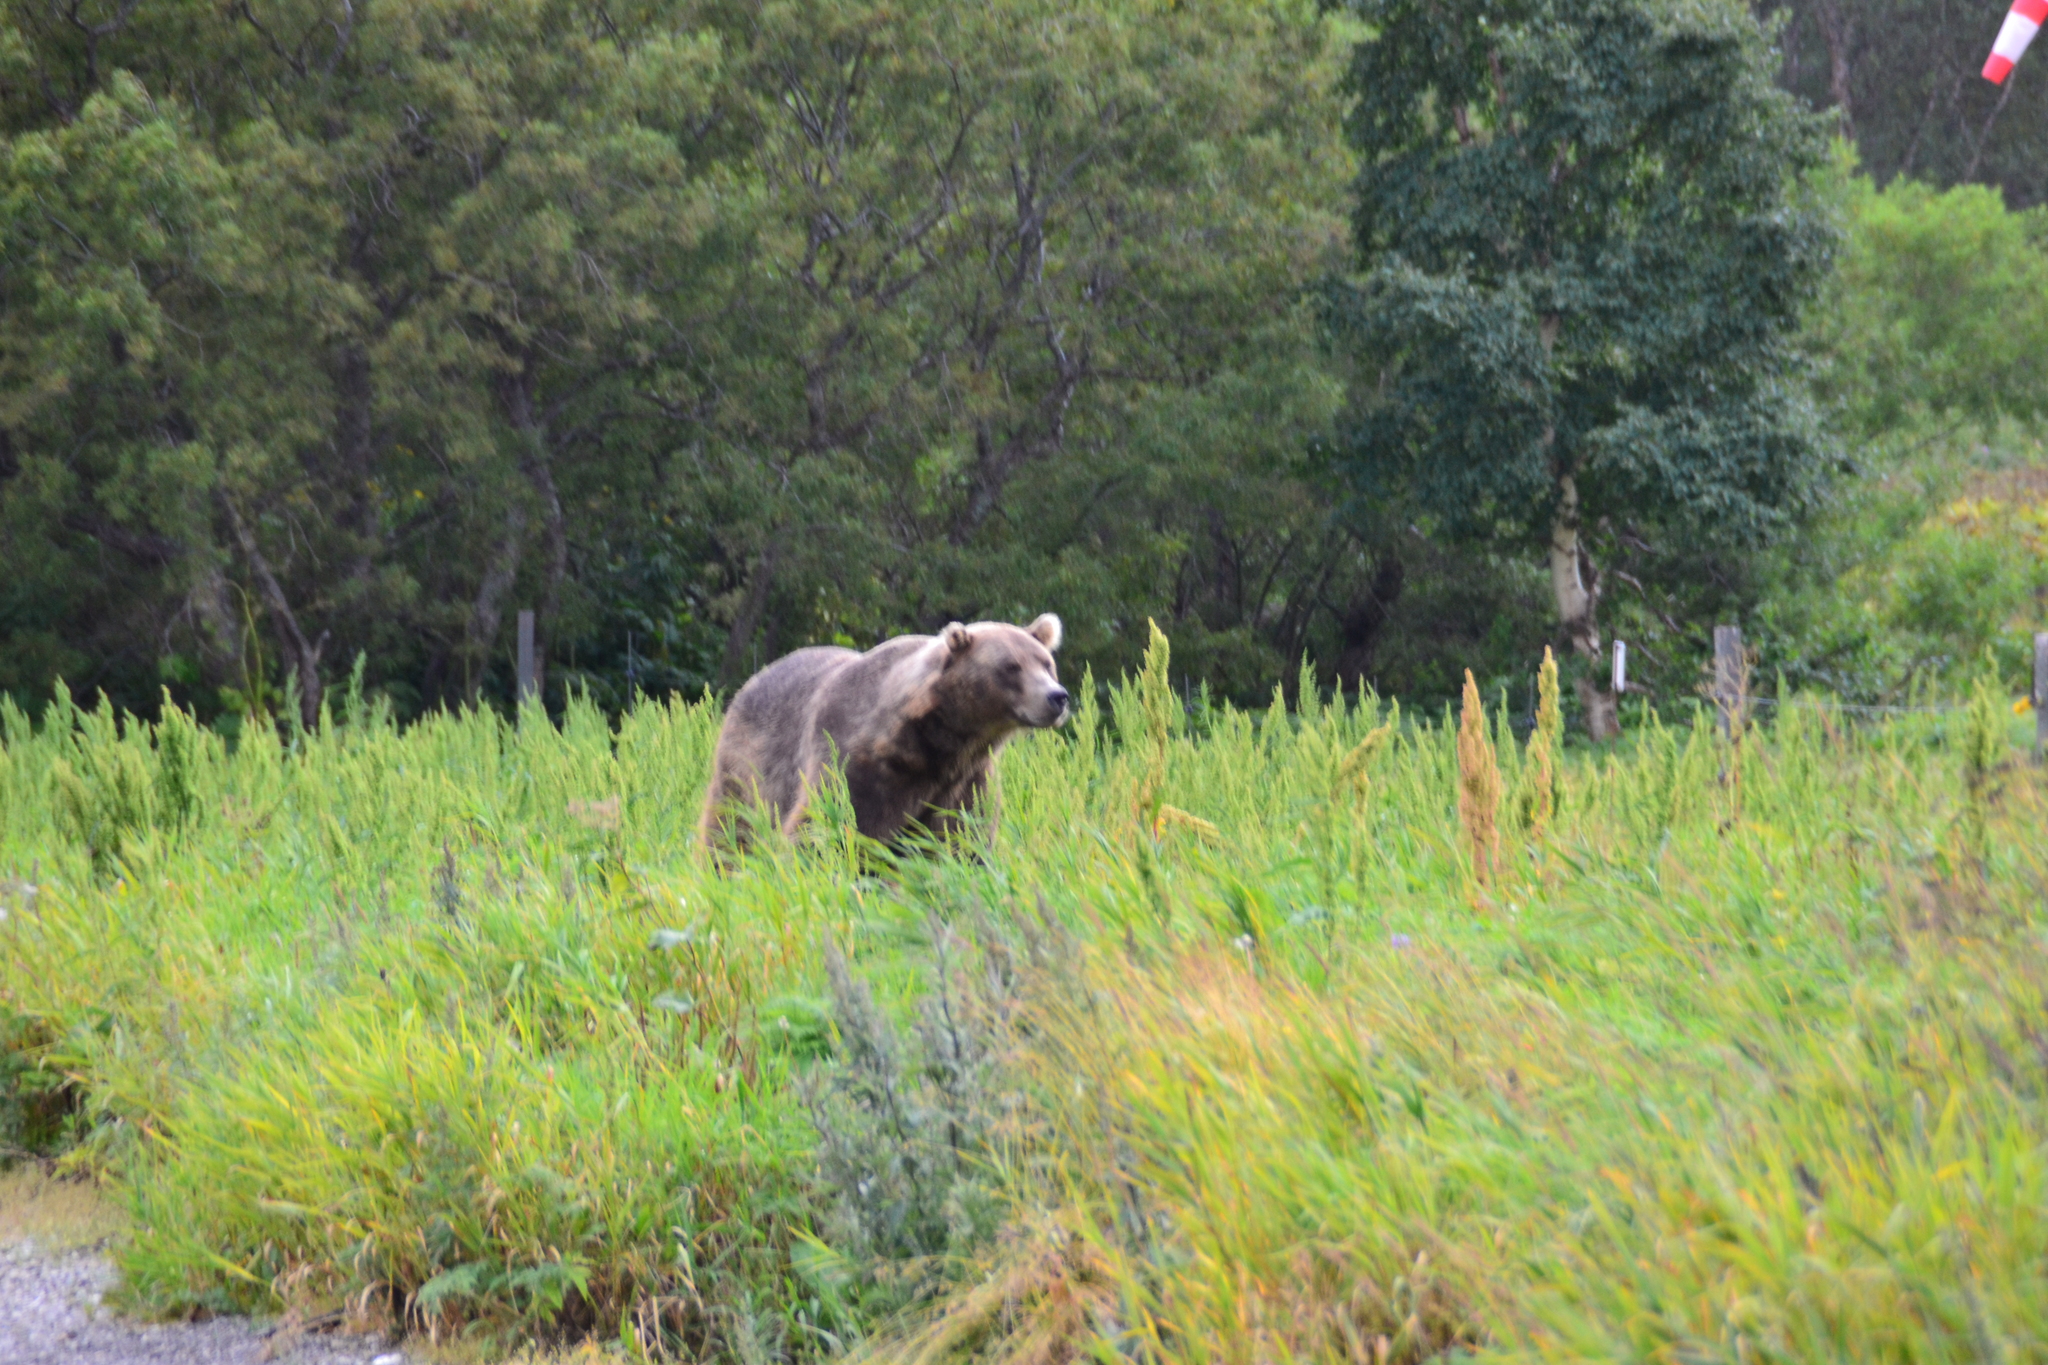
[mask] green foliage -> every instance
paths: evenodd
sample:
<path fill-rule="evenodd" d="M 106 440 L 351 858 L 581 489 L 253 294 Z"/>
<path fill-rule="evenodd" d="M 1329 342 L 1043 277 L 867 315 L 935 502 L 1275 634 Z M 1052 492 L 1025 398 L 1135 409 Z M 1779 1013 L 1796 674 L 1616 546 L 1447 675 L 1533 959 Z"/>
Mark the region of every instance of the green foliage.
<path fill-rule="evenodd" d="M 2043 812 L 2039 776 L 2020 769 L 1992 815 L 1984 883 L 1948 875 L 1936 846 L 1960 800 L 1964 742 L 1926 769 L 1940 731 L 1918 718 L 1856 732 L 1820 697 L 1749 738 L 1743 819 L 1730 820 L 1709 715 L 1598 765 L 1574 763 L 1554 860 L 1509 851 L 1499 920 L 1475 924 L 1455 892 L 1444 733 L 1409 737 L 1392 758 L 1395 815 L 1379 827 L 1367 905 L 1387 915 L 1297 926 L 1273 915 L 1250 950 L 1224 936 L 1095 941 L 1084 965 L 1041 985 L 1028 1006 L 1035 1080 L 1059 1137 L 1009 1256 L 902 1345 L 904 1358 L 1022 1360 L 1054 1343 L 1079 1352 L 1111 1338 L 1164 1360 L 1691 1357 L 1861 1358 L 1891 1350 L 1965 1359 L 2031 1339 L 2040 1326 L 2039 1142 L 2048 1095 L 2025 1067 L 2040 1036 L 2036 999 L 2048 965 L 2025 905 L 2048 867 L 2030 831 Z M 1405 780 L 1424 771 L 1433 785 L 1426 822 Z M 2011 729 L 1990 730 L 1998 762 L 2013 754 Z M 1207 742 L 1220 766 L 1232 748 L 1227 729 Z M 1968 1217 L 1967 1249 L 1946 1235 Z"/>
<path fill-rule="evenodd" d="M 1842 1355 L 1906 1339 L 1925 1355 L 1974 1310 L 1994 1343 L 2034 1332 L 2041 1303 L 2033 1167 L 2046 1112 L 2023 1068 L 2048 967 L 2025 916 L 2043 881 L 2039 775 L 2014 758 L 2020 723 L 1998 705 L 1857 727 L 1818 697 L 1745 738 L 1739 820 L 1707 714 L 1644 723 L 1615 751 L 1553 753 L 1557 804 L 1540 841 L 1506 824 L 1484 915 L 1463 896 L 1454 732 L 1366 701 L 1157 713 L 1155 679 L 1122 683 L 1130 718 L 1109 733 L 1085 690 L 1076 728 L 1014 743 L 1003 755 L 1004 819 L 983 857 L 906 859 L 880 878 L 829 840 L 770 846 L 728 875 L 702 863 L 691 834 L 719 715 L 710 704 L 646 703 L 618 725 L 578 700 L 558 727 L 475 712 L 399 729 L 373 712 L 281 742 L 267 727 L 181 749 L 182 826 L 157 785 L 107 877 L 48 795 L 52 772 L 163 771 L 167 731 L 53 709 L 39 728 L 0 704 L 0 995 L 9 1143 L 30 1148 L 72 1136 L 137 1215 L 119 1254 L 126 1303 L 147 1310 L 367 1311 L 442 1336 L 589 1337 L 672 1358 L 809 1360 L 911 1331 L 939 1357 L 1102 1346 L 1141 1331 L 1161 1359 L 1334 1354 L 1349 1339 L 1409 1360 L 1459 1342 L 1502 1355 L 1637 1339 L 1648 1303 L 1679 1304 L 1660 1331 L 1697 1346 L 1772 1322 L 1791 1358 L 1816 1354 L 1799 1306 L 1825 1287 Z M 1997 774 L 1979 805 L 1976 861 L 1953 857 L 1975 770 Z M 1968 1208 L 1970 1257 L 1923 1250 Z M 1489 724 L 1511 787 L 1536 762 Z"/>
<path fill-rule="evenodd" d="M 1845 203 L 1849 230 L 1841 268 L 1814 320 L 1815 345 L 1830 357 L 1823 390 L 1841 405 L 1854 429 L 1867 436 L 1900 428 L 1914 418 L 1956 418 L 1992 424 L 2002 416 L 2032 421 L 2048 415 L 2048 378 L 2040 364 L 2048 335 L 2048 212 L 2011 213 L 1996 190 L 1971 185 L 1940 192 L 1921 182 L 1901 178 L 1880 189 L 1845 163 L 1836 167 L 1836 195 Z"/>
<path fill-rule="evenodd" d="M 1916 178 L 1943 187 L 1966 183 L 1998 187 L 2012 205 L 2039 205 L 2048 199 L 2048 165 L 2039 154 L 2039 132 L 2048 109 L 2048 85 L 2029 69 L 1995 87 L 1979 76 L 2003 12 L 1996 4 L 1980 8 L 1923 0 L 1754 0 L 1755 11 L 1785 25 L 1778 33 L 1780 83 L 1817 109 L 1826 109 L 1843 134 L 1854 138 L 1861 158 L 1881 182 Z"/>
<path fill-rule="evenodd" d="M 1355 410 L 1339 434 L 1335 456 L 1364 500 L 1412 500 L 1454 539 L 1519 546 L 1551 542 L 1560 616 L 1581 653 L 1592 653 L 1599 581 L 1579 539 L 1580 528 L 1610 518 L 1638 539 L 1661 530 L 1711 542 L 1753 543 L 1792 524 L 1821 472 L 1824 446 L 1801 388 L 1791 334 L 1828 266 L 1834 238 L 1824 212 L 1798 194 L 1794 179 L 1821 160 L 1819 127 L 1771 84 L 1765 35 L 1737 4 L 1519 3 L 1489 11 L 1483 23 L 1433 5 L 1387 0 L 1357 7 L 1371 28 L 1352 58 L 1349 136 L 1361 155 L 1354 233 L 1365 279 L 1326 291 L 1328 318 L 1360 369 Z"/>
<path fill-rule="evenodd" d="M 311 1277 L 299 1294 L 329 1304 L 386 1285 L 390 1304 L 419 1326 L 501 1334 L 567 1331 L 634 1336 L 653 1348 L 704 1347 L 731 1334 L 717 1316 L 749 1309 L 741 1288 L 771 1284 L 785 1261 L 801 1118 L 786 1102 L 750 1103 L 744 1090 L 765 1078 L 732 1079 L 718 1061 L 666 1042 L 659 1013 L 638 1056 L 621 1064 L 614 1025 L 595 1046 L 522 1055 L 510 1045 L 547 1027 L 514 988 L 486 1021 L 469 1016 L 476 996 L 456 985 L 438 1010 L 341 1009 L 304 1030 L 260 1077 L 217 1074 L 185 1094 L 167 1116 L 171 1137 L 135 1172 L 130 1203 L 147 1231 L 122 1256 L 138 1306 L 266 1307 L 294 1273 Z M 649 1301 L 700 1261 L 719 1268 L 696 1301 L 666 1315 Z"/>
<path fill-rule="evenodd" d="M 2011 756 L 2008 714 L 1994 676 L 1980 672 L 1972 687 L 1966 711 L 1962 745 L 1964 796 L 1962 819 L 1965 846 L 1971 858 L 1980 862 L 1989 855 L 1990 808 L 1994 799 L 1994 782 Z"/>
<path fill-rule="evenodd" d="M 340 659 L 368 654 L 369 683 L 408 717 L 439 703 L 508 698 L 513 613 L 534 607 L 554 711 L 576 683 L 623 707 L 630 631 L 635 688 L 695 696 L 802 642 L 872 639 L 954 618 L 1063 612 L 1074 652 L 1113 667 L 1136 663 L 1143 615 L 1173 607 L 1186 661 L 1230 688 L 1251 688 L 1310 638 L 1324 588 L 1343 593 L 1363 568 L 1304 457 L 1341 397 L 1300 284 L 1337 263 L 1348 156 L 1338 132 L 1336 19 L 1300 3 L 899 5 L 841 0 L 771 6 L 644 0 L 599 11 L 564 2 L 479 10 L 462 0 L 338 10 L 324 0 L 225 9 L 177 2 L 111 13 L 91 34 L 42 11 L 9 11 L 0 101 L 0 691 L 46 696 L 56 676 L 89 677 L 131 709 L 154 708 L 159 681 L 199 714 L 271 712 L 297 672 L 300 724 L 313 726 Z"/>
<path fill-rule="evenodd" d="M 78 710 L 60 681 L 57 698 L 46 714 L 45 728 L 59 736 L 59 755 L 48 764 L 48 795 L 60 836 L 86 852 L 96 876 L 110 876 L 125 859 L 146 861 L 163 839 L 175 836 L 196 814 L 198 798 L 193 785 L 196 767 L 221 741 L 174 707 L 167 707 L 162 720 L 153 725 L 117 714 L 105 698 L 93 713 Z M 19 732 L 29 731 L 24 719 Z"/>
<path fill-rule="evenodd" d="M 42 128 L 7 119 L 0 131 L 0 255 L 9 263 L 0 282 L 0 531 L 0 622 L 9 646 L 0 652 L 0 688 L 45 694 L 55 674 L 133 649 L 127 599 L 157 590 L 169 543 L 207 522 L 211 464 L 176 393 L 208 382 L 194 342 L 250 292 L 240 268 L 232 179 L 178 111 L 157 105 L 133 74 L 115 70 L 64 119 Z M 67 518 L 85 531 L 51 537 L 51 524 Z M 109 558 L 96 534 L 123 548 Z"/>
<path fill-rule="evenodd" d="M 1808 512 L 1817 448 L 1784 331 L 1828 254 L 1823 209 L 1850 204 L 1850 264 L 1807 339 L 1832 354 L 1825 383 L 1865 425 L 1928 409 L 2032 413 L 2037 224 L 1975 197 L 1792 182 L 1816 156 L 1815 128 L 1770 91 L 1762 32 L 1729 3 L 1512 4 L 1476 26 L 1391 0 L 1337 13 L 1287 1 L 967 6 L 812 0 L 791 7 L 643 0 L 598 12 L 559 2 L 477 12 L 461 1 L 338 10 L 325 0 L 224 8 L 173 0 L 109 12 L 91 34 L 30 5 L 0 27 L 0 693 L 46 699 L 60 677 L 150 715 L 161 692 L 223 733 L 277 718 L 310 729 L 356 659 L 363 692 L 408 719 L 445 703 L 510 702 L 514 613 L 535 609 L 551 714 L 579 687 L 614 714 L 639 695 L 700 697 L 792 647 L 1057 609 L 1074 666 L 1138 670 L 1151 617 L 1173 632 L 1180 678 L 1245 705 L 1308 656 L 1327 687 L 1452 698 L 1466 670 L 1524 700 L 1559 605 L 1530 545 L 1572 519 L 1601 611 L 1661 696 L 1687 690 L 1708 622 L 1746 614 L 1775 583 L 1747 546 Z M 1346 185 L 1365 274 L 1342 284 Z"/>
<path fill-rule="evenodd" d="M 1825 178 L 1824 197 L 1841 204 L 1848 232 L 1839 275 L 1808 316 L 1809 344 L 1827 357 L 1821 385 L 1854 441 L 1855 477 L 1840 480 L 1806 531 L 1755 565 L 1749 625 L 1768 669 L 1855 701 L 1903 703 L 1924 685 L 1963 690 L 1988 650 L 2004 687 L 2024 691 L 2031 673 L 2031 634 L 2048 624 L 2048 495 L 2040 423 L 2048 397 L 2034 360 L 2048 340 L 2037 212 L 2009 213 L 1991 191 L 1967 188 L 1940 193 L 1901 179 L 1878 191 L 1843 153 Z"/>
<path fill-rule="evenodd" d="M 1766 669 L 1782 670 L 1793 682 L 1864 702 L 1908 703 L 1922 687 L 1961 690 L 1989 652 L 2002 686 L 2017 694 L 2031 685 L 2032 634 L 2048 624 L 2048 483 L 2040 472 L 2048 460 L 2039 435 L 2009 423 L 1985 430 L 1928 417 L 1903 432 L 1863 448 L 1864 476 L 1843 483 L 1808 533 L 1762 566 L 1763 601 L 1751 619 Z"/>
<path fill-rule="evenodd" d="M 908 1042 L 876 1003 L 870 985 L 853 977 L 837 949 L 824 954 L 838 1045 L 837 1063 L 811 1078 L 803 1091 L 818 1137 L 818 1173 L 829 1200 L 806 1272 L 851 1308 L 844 1320 L 854 1327 L 928 1300 L 957 1280 L 970 1258 L 992 1240 L 1007 1210 L 995 1176 L 1006 1122 L 1014 1130 L 1014 1095 L 1007 1110 L 998 1086 L 1014 977 L 1000 942 L 985 943 L 977 965 L 968 944 L 935 914 L 926 925 L 932 952 L 930 990 Z"/>
<path fill-rule="evenodd" d="M 51 1043 L 39 1021 L 23 1017 L 0 1005 L 0 1170 L 25 1157 L 44 1158 L 57 1155 L 74 1136 L 72 1124 L 76 1094 L 61 1071 L 47 1065 Z M 6 900 L 0 900 L 0 909 L 7 909 Z"/>

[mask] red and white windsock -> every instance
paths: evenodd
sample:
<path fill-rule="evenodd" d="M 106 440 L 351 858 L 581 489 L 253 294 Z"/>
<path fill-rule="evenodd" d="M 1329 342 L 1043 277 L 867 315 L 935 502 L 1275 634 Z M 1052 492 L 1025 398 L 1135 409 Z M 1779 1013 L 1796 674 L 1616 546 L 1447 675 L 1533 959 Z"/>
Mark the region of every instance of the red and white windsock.
<path fill-rule="evenodd" d="M 2048 0 L 2014 0 L 2004 21 L 1982 74 L 1985 79 L 1993 83 L 2004 82 L 2043 24 L 2048 21 Z"/>

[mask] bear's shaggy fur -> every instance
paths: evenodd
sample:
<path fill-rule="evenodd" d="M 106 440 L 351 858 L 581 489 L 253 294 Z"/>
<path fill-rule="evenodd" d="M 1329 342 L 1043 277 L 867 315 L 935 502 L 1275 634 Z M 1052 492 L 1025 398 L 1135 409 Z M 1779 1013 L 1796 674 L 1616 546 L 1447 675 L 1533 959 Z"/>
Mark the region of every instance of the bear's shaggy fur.
<path fill-rule="evenodd" d="M 748 680 L 732 701 L 720 733 L 701 825 L 706 845 L 745 844 L 746 826 L 734 808 L 754 804 L 790 834 L 802 823 L 810 797 L 835 761 L 843 771 L 860 833 L 888 843 L 914 825 L 943 835 L 981 799 L 1000 747 L 1019 729 L 1056 727 L 1068 714 L 1068 693 L 1059 683 L 1052 653 L 1062 641 L 1061 621 L 1046 613 L 1024 629 L 1004 623 L 949 624 L 939 635 L 893 638 L 864 653 L 833 647 L 805 648 L 780 659 Z"/>

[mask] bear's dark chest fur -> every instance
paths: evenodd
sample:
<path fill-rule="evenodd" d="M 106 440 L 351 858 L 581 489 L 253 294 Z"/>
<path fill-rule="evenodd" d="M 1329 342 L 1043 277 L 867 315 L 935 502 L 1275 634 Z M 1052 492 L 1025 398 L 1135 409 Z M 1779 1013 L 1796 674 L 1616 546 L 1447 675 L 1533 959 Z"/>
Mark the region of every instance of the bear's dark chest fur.
<path fill-rule="evenodd" d="M 919 824 L 936 832 L 954 823 L 953 813 L 972 807 L 990 768 L 996 737 L 957 728 L 936 714 L 905 722 L 893 735 L 852 758 L 845 768 L 848 788 L 861 834 L 886 842 L 900 834 L 907 825 Z"/>

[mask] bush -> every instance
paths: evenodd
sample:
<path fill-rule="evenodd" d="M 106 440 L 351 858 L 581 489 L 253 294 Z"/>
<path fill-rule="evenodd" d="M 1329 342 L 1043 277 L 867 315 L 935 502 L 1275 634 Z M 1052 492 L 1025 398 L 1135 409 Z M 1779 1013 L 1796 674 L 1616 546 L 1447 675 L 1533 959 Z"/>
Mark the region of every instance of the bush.
<path fill-rule="evenodd" d="M 800 1362 L 915 1345 L 926 1360 L 1416 1358 L 1457 1349 L 1597 1357 L 1738 1354 L 1939 1357 L 1981 1330 L 1990 1354 L 2048 1335 L 2041 1200 L 2048 1122 L 2039 1067 L 2045 792 L 2004 695 L 1982 694 L 1973 720 L 1915 713 L 1863 729 L 1817 698 L 1725 747 L 1709 718 L 1685 710 L 1596 756 L 1554 755 L 1548 821 L 1505 818 L 1485 887 L 1459 844 L 1456 735 L 1366 700 L 1207 711 L 1182 725 L 1160 639 L 1115 731 L 1089 706 L 1070 731 L 1024 737 L 1002 756 L 1002 820 L 977 856 L 865 861 L 827 838 L 768 844 L 727 875 L 708 867 L 691 835 L 719 717 L 714 705 L 643 705 L 617 728 L 579 702 L 561 725 L 468 713 L 397 729 L 381 718 L 193 748 L 188 822 L 137 837 L 104 877 L 46 797 L 54 764 L 135 738 L 124 725 L 23 726 L 0 704 L 0 883 L 35 882 L 35 909 L 0 919 L 0 1003 L 18 1059 L 74 1086 L 78 1134 L 134 1215 L 118 1257 L 127 1304 L 166 1316 L 242 1308 L 326 1320 L 359 1312 L 439 1337 L 592 1339 L 653 1357 Z M 1484 719 L 1505 795 L 1541 771 L 1493 707 Z"/>
<path fill-rule="evenodd" d="M 1850 239 L 1828 297 L 1812 319 L 1812 341 L 1827 358 L 1824 385 L 1862 436 L 1895 430 L 1917 414 L 1965 418 L 1980 423 L 2048 416 L 2048 373 L 2041 364 L 2048 340 L 2048 211 L 2009 212 L 1996 188 L 1965 184 L 1942 192 L 1908 178 L 1895 178 L 1882 191 L 1843 160 L 1833 169 L 1832 190 L 1845 207 Z"/>
<path fill-rule="evenodd" d="M 18 1014 L 0 1002 L 0 1170 L 23 1158 L 44 1157 L 58 1153 L 72 1136 L 72 1121 L 77 1109 L 77 1092 L 62 1072 L 45 1064 L 51 1041 L 47 1030 L 38 1020 Z"/>
<path fill-rule="evenodd" d="M 1005 1092 L 1001 1068 L 1015 1042 L 1007 1027 L 1017 996 L 1009 955 L 986 925 L 979 972 L 972 970 L 970 945 L 935 914 L 928 923 L 932 946 L 930 987 L 908 1041 L 876 1005 L 870 986 L 852 975 L 843 953 L 832 947 L 824 955 L 839 1046 L 836 1064 L 808 1078 L 802 1089 L 819 1138 L 818 1170 L 832 1203 L 820 1231 L 832 1252 L 813 1263 L 868 1323 L 931 1297 L 955 1279 L 965 1263 L 992 1240 L 1003 1215 L 999 1153 L 1006 1137 L 1014 1141 L 1019 1095 Z"/>
<path fill-rule="evenodd" d="M 1781 671 L 1794 684 L 1824 688 L 1850 701 L 1908 703 L 1921 689 L 1959 690 L 1989 655 L 2001 685 L 2017 693 L 2031 686 L 2031 633 L 2048 626 L 2048 446 L 2033 432 L 2007 423 L 1989 432 L 1922 430 L 1918 449 L 1873 448 L 1867 459 L 1880 473 L 1848 485 L 1805 540 L 1772 566 L 1770 590 L 1752 620 L 1767 676 Z"/>

